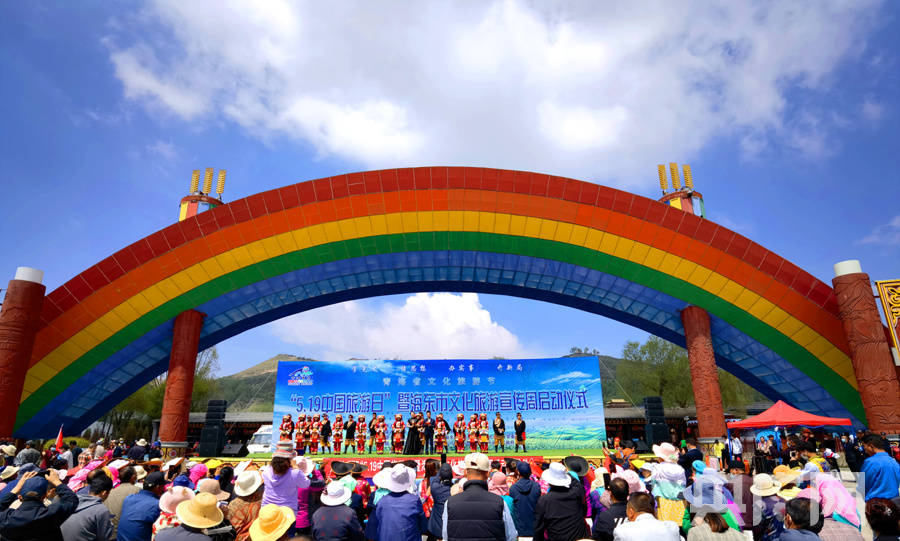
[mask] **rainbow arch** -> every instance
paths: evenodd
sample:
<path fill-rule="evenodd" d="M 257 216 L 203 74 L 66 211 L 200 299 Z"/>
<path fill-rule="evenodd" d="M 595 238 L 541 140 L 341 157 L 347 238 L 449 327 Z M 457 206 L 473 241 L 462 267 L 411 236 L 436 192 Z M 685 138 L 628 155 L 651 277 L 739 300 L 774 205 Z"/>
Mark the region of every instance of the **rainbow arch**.
<path fill-rule="evenodd" d="M 610 317 L 684 345 L 679 310 L 692 303 L 709 311 L 717 363 L 770 397 L 822 415 L 848 416 L 861 425 L 865 419 L 832 289 L 788 261 L 724 227 L 644 197 L 587 182 L 528 172 L 464 167 L 427 167 L 354 173 L 299 183 L 243 198 L 172 225 L 138 241 L 89 268 L 47 295 L 17 418 L 15 435 L 25 437 L 54 435 L 61 423 L 74 432 L 83 428 L 142 385 L 167 369 L 174 316 L 192 308 L 206 313 L 200 346 L 206 348 L 248 329 L 291 314 L 345 300 L 416 291 L 474 291 L 543 300 Z"/>

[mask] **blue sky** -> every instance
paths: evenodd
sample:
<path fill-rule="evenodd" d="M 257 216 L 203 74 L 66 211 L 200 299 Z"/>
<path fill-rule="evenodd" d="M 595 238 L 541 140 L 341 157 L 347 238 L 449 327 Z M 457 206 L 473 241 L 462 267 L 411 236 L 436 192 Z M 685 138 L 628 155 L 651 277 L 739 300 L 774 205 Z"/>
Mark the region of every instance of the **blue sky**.
<path fill-rule="evenodd" d="M 50 290 L 120 248 L 173 222 L 193 169 L 210 166 L 229 170 L 225 200 L 329 174 L 384 167 L 440 164 L 506 167 L 572 176 L 656 196 L 656 163 L 690 163 L 711 219 L 740 232 L 830 283 L 832 263 L 856 257 L 875 280 L 900 275 L 900 211 L 897 206 L 898 111 L 900 104 L 896 2 L 724 3 L 717 5 L 664 2 L 634 5 L 555 4 L 551 9 L 512 1 L 457 4 L 423 2 L 401 8 L 280 2 L 159 2 L 89 3 L 7 2 L 0 5 L 0 184 L 1 280 L 11 278 L 17 266 L 40 267 Z M 532 301 L 490 296 L 419 295 L 372 299 L 319 310 L 250 331 L 219 346 L 223 374 L 282 352 L 331 359 L 359 356 L 437 357 L 558 355 L 579 344 L 617 355 L 626 339 L 644 339 L 641 332 L 595 316 Z M 410 338 L 401 346 L 394 338 L 400 331 Z"/>

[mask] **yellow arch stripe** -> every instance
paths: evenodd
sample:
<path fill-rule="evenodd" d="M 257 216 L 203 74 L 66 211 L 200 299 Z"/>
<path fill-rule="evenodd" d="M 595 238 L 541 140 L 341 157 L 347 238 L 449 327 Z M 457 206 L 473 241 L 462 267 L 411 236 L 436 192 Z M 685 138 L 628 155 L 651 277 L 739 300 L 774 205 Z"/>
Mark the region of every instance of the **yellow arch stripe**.
<path fill-rule="evenodd" d="M 849 357 L 810 327 L 761 296 L 718 273 L 681 257 L 624 237 L 574 224 L 527 216 L 475 211 L 421 211 L 368 216 L 323 223 L 287 232 L 239 246 L 173 274 L 126 300 L 88 325 L 39 361 L 28 372 L 22 397 L 23 401 L 50 378 L 90 350 L 146 313 L 204 283 L 228 273 L 283 254 L 333 242 L 389 234 L 450 231 L 478 232 L 537 238 L 581 246 L 636 263 L 679 278 L 727 301 L 783 333 L 823 362 L 853 386 L 858 388 Z"/>

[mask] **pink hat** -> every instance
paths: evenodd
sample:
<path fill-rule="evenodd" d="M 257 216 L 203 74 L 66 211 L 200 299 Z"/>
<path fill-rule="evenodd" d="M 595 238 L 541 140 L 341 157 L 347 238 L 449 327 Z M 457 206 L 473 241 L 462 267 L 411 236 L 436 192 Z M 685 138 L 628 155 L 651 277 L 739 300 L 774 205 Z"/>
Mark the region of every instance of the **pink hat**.
<path fill-rule="evenodd" d="M 194 492 L 189 489 L 189 488 L 181 486 L 173 486 L 166 490 L 160 498 L 159 505 L 160 509 L 165 512 L 170 514 L 174 514 L 179 503 L 190 500 L 194 497 Z"/>
<path fill-rule="evenodd" d="M 631 470 L 625 470 L 622 472 L 613 474 L 611 479 L 620 478 L 625 480 L 629 488 L 629 493 L 643 492 L 647 492 L 646 486 L 635 471 Z"/>

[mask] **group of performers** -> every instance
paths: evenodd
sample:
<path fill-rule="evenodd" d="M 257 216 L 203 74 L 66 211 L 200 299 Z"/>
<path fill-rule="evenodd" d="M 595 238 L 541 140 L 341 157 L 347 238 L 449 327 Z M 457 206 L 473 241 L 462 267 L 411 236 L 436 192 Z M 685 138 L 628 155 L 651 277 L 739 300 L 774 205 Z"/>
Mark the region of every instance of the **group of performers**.
<path fill-rule="evenodd" d="M 384 454 L 388 443 L 390 454 L 413 455 L 450 452 L 452 447 L 458 453 L 466 452 L 467 436 L 470 450 L 488 453 L 491 433 L 493 434 L 494 451 L 505 451 L 505 423 L 498 411 L 493 422 L 489 421 L 486 413 L 477 414 L 472 413 L 467 424 L 462 413 L 458 414 L 455 422 L 451 427 L 441 412 L 433 419 L 430 412 L 412 414 L 406 422 L 401 414 L 396 414 L 392 423 L 388 425 L 384 415 L 373 414 L 368 423 L 365 415 L 359 415 L 357 420 L 351 413 L 345 422 L 341 414 L 337 414 L 332 425 L 327 413 L 310 415 L 299 414 L 295 422 L 290 414 L 284 415 L 279 429 L 281 441 L 294 441 L 298 453 L 315 455 L 320 452 L 338 454 L 351 452 L 368 453 Z M 525 423 L 520 412 L 514 424 L 517 452 L 520 445 L 525 452 Z"/>

